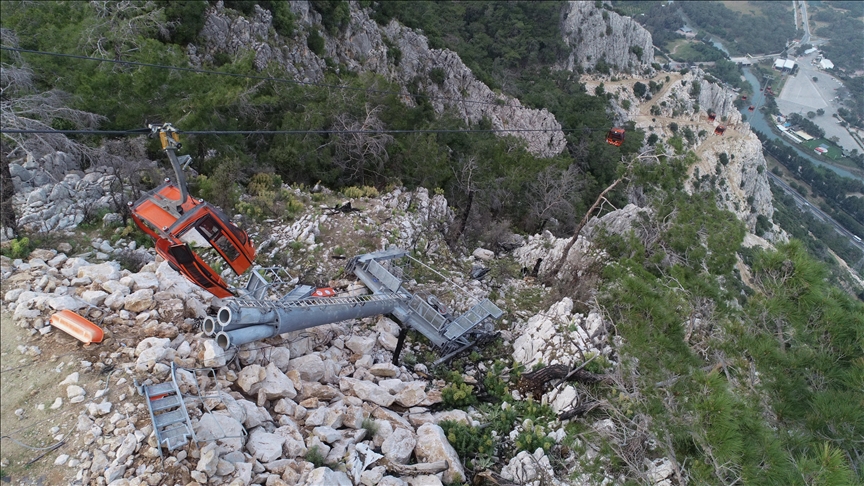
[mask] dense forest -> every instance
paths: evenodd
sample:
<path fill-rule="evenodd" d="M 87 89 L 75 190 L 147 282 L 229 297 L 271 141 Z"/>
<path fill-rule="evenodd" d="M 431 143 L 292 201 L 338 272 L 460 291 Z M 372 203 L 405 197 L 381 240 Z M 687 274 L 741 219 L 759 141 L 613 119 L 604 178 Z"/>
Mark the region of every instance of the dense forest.
<path fill-rule="evenodd" d="M 720 2 L 684 1 L 676 3 L 688 18 L 700 28 L 726 41 L 725 46 L 730 52 L 737 55 L 778 53 L 785 50 L 787 43 L 800 35 L 794 25 L 790 2 L 759 2 L 760 15 L 744 15 L 731 10 Z"/>
<path fill-rule="evenodd" d="M 596 308 L 614 329 L 617 363 L 600 363 L 593 369 L 609 378 L 584 387 L 584 393 L 605 405 L 562 426 L 580 453 L 596 442 L 594 467 L 636 485 L 633 447 L 645 445 L 641 458 L 671 457 L 693 484 L 845 485 L 864 478 L 861 441 L 864 431 L 861 391 L 864 380 L 864 304 L 828 283 L 826 269 L 804 250 L 823 255 L 828 251 L 807 239 L 765 250 L 744 247 L 745 226 L 733 213 L 718 208 L 716 193 L 707 185 L 690 194 L 684 190 L 688 168 L 698 161 L 696 153 L 670 149 L 654 134 L 649 149 L 640 130 L 630 130 L 621 148 L 604 143 L 605 131 L 615 122 L 610 109 L 611 95 L 601 89 L 588 93 L 576 74 L 552 69 L 564 53 L 559 28 L 562 2 L 411 2 L 359 2 L 380 25 L 396 19 L 427 34 L 431 46 L 454 49 L 480 79 L 529 106 L 548 109 L 567 130 L 567 149 L 558 156 L 543 159 L 529 153 L 518 139 L 465 130 L 491 128 L 488 119 L 469 126 L 455 112 L 436 113 L 421 86 L 436 79 L 417 79 L 405 89 L 380 76 L 356 73 L 328 58 L 325 79 L 318 83 L 292 83 L 276 65 L 255 68 L 253 55 L 220 54 L 200 67 L 204 72 L 182 72 L 158 66 L 191 67 L 186 48 L 196 41 L 208 2 L 0 2 L 4 46 L 141 63 L 130 65 L 2 50 L 4 74 L 2 100 L 14 115 L 55 128 L 137 129 L 152 121 L 171 121 L 182 130 L 295 130 L 279 134 L 184 135 L 184 151 L 195 158 L 194 191 L 224 208 L 259 220 L 292 218 L 291 201 L 273 202 L 282 182 L 310 187 L 318 183 L 347 194 L 374 194 L 377 189 L 423 186 L 445 196 L 464 227 L 453 239 L 458 243 L 493 245 L 505 229 L 527 234 L 548 229 L 559 235 L 570 235 L 590 205 L 612 181 L 623 180 L 604 200 L 619 209 L 632 200 L 648 209 L 627 233 L 597 235 L 602 263 L 571 279 L 541 287 L 550 298 L 573 297 L 581 308 Z M 715 24 L 737 52 L 772 52 L 788 35 L 792 15 L 785 4 L 761 9 L 789 22 L 737 14 L 710 2 L 676 2 L 695 23 Z M 343 1 L 315 0 L 309 4 L 323 19 L 306 37 L 284 1 L 223 2 L 238 15 L 251 12 L 256 4 L 272 13 L 274 31 L 313 52 L 322 52 L 324 36 L 344 34 L 354 7 Z M 781 162 L 795 167 L 828 202 L 836 217 L 849 212 L 862 230 L 864 211 L 850 193 L 864 190 L 789 157 Z M 472 458 L 482 445 L 470 437 L 493 437 L 487 428 L 464 426 L 459 455 Z M 628 440 L 620 443 L 595 431 L 590 424 L 608 418 Z M 114 140 L 77 136 L 72 142 L 90 148 Z M 148 159 L 162 160 L 155 140 L 146 144 Z M 3 137 L 2 152 L 15 154 L 16 139 Z M 523 451 L 542 447 L 543 436 L 518 446 Z M 80 151 L 83 164 L 99 164 L 94 152 Z M 782 205 L 777 220 L 789 219 L 790 204 Z M 560 447 L 548 454 L 558 462 L 567 457 Z M 390 48 L 391 63 L 400 63 L 400 52 Z M 587 292 L 580 282 L 599 282 Z M 353 136 L 364 129 L 381 133 Z M 495 401 L 498 416 L 508 413 Z M 543 408 L 526 400 L 519 406 Z M 510 393 L 501 385 L 499 399 Z"/>
<path fill-rule="evenodd" d="M 853 195 L 864 193 L 864 185 L 858 180 L 840 176 L 828 169 L 816 166 L 806 159 L 798 155 L 793 148 L 777 142 L 757 132 L 763 144 L 764 150 L 803 180 L 820 196 L 824 198 L 829 207 L 822 209 L 849 230 L 860 237 L 864 238 L 864 206 L 861 198 Z"/>
<path fill-rule="evenodd" d="M 669 3 L 658 1 L 614 1 L 613 5 L 624 13 L 631 15 L 651 32 L 656 46 L 663 47 L 673 41 L 683 37 L 675 32 L 689 20 L 692 29 L 719 37 L 723 42 L 725 47 L 734 55 L 778 53 L 784 50 L 788 42 L 797 37 L 790 3 L 772 1 L 746 2 L 754 6 L 757 14 L 743 14 L 728 8 L 721 2 L 685 1 Z"/>
<path fill-rule="evenodd" d="M 815 29 L 814 34 L 829 39 L 829 43 L 818 46 L 825 57 L 831 59 L 835 66 L 850 73 L 864 68 L 864 55 L 861 47 L 864 43 L 864 22 L 862 22 L 861 4 L 856 2 L 822 2 L 813 9 L 811 16 L 812 21 L 828 23 L 829 24 Z"/>

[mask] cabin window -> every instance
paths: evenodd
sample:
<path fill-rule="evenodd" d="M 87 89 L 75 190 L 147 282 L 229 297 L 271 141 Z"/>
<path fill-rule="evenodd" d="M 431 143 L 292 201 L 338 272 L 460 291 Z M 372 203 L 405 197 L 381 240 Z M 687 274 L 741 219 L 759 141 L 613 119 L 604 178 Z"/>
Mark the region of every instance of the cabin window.
<path fill-rule="evenodd" d="M 233 261 L 238 258 L 239 254 L 238 250 L 226 235 L 224 234 L 223 229 L 213 217 L 208 215 L 201 219 L 195 226 L 199 233 L 203 236 L 215 247 L 220 251 L 228 261 Z"/>

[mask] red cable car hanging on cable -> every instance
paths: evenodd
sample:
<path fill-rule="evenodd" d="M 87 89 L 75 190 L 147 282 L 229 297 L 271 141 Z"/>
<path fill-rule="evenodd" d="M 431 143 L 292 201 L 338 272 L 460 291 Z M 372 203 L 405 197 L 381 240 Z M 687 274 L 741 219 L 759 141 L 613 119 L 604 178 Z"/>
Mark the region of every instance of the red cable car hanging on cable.
<path fill-rule="evenodd" d="M 181 148 L 178 132 L 168 123 L 161 125 L 149 125 L 152 134 L 158 133 L 163 149 L 168 155 L 176 175 L 176 184 L 166 178 L 163 183 L 134 203 L 129 203 L 132 217 L 136 224 L 155 241 L 156 252 L 166 260 L 170 266 L 194 283 L 220 298 L 229 297 L 234 295 L 227 284 L 215 270 L 193 251 L 190 242 L 205 243 L 210 245 L 218 256 L 238 275 L 246 271 L 253 263 L 255 256 L 255 249 L 247 233 L 232 223 L 222 211 L 206 202 L 189 196 L 183 170 L 191 161 L 191 157 L 187 155 L 177 158 L 176 151 Z"/>
<path fill-rule="evenodd" d="M 625 138 L 625 129 L 618 127 L 613 127 L 607 134 L 606 138 L 606 142 L 612 145 L 620 147 L 623 143 Z"/>

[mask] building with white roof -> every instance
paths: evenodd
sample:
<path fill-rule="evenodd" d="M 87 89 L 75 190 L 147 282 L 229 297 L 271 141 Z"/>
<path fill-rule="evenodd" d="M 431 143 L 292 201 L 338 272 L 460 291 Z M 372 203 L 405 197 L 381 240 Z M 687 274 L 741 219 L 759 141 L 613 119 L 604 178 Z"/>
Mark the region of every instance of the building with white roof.
<path fill-rule="evenodd" d="M 823 58 L 819 63 L 820 68 L 824 70 L 832 69 L 834 68 L 834 64 L 829 60 Z"/>

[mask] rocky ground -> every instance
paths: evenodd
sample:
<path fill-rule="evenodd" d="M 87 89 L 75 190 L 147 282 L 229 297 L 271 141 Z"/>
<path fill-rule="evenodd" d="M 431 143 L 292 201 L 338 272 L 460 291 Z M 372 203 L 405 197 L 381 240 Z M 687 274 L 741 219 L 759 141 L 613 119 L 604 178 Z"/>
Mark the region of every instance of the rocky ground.
<path fill-rule="evenodd" d="M 542 423 L 516 419 L 486 463 L 474 463 L 457 453 L 440 424 L 450 420 L 477 427 L 490 421 L 489 411 L 526 401 L 510 382 L 505 403 L 455 407 L 441 398 L 452 376 L 428 366 L 438 356 L 417 337 L 409 338 L 400 367 L 391 363 L 400 326 L 385 316 L 331 324 L 223 351 L 200 331 L 200 320 L 222 303 L 190 283 L 145 248 L 136 248 L 130 239 L 96 240 L 76 253 L 68 243 L 35 251 L 23 259 L 2 258 L 4 332 L 12 321 L 21 340 L 3 350 L 3 369 L 32 369 L 39 375 L 4 372 L 3 434 L 35 441 L 42 431 L 65 443 L 30 466 L 23 465 L 38 453 L 4 441 L 3 472 L 16 481 L 69 481 L 73 484 L 211 484 L 428 485 L 466 482 L 480 472 L 523 483 L 568 479 L 590 485 L 597 479 L 579 466 L 597 460 L 599 448 L 569 435 L 567 423 L 551 415 Z M 576 313 L 570 298 L 549 303 L 547 290 L 532 279 L 523 280 L 517 269 L 533 266 L 539 257 L 551 262 L 567 242 L 546 234 L 519 244 L 515 254 L 498 254 L 481 248 L 465 258 L 453 255 L 439 232 L 451 217 L 443 197 L 397 189 L 378 198 L 354 200 L 355 212 L 328 211 L 329 204 L 311 205 L 291 223 L 268 222 L 254 226 L 253 238 L 262 242 L 259 261 L 282 260 L 289 272 L 304 272 L 318 261 L 317 281 L 329 275 L 337 288 L 351 284 L 339 271 L 343 257 L 396 245 L 412 249 L 441 276 L 416 263 L 402 275 L 415 292 L 434 292 L 457 311 L 489 293 L 507 313 L 498 324 L 503 336 L 494 345 L 496 356 L 479 354 L 459 360 L 462 381 L 480 392 L 480 383 L 496 362 L 507 365 L 502 375 L 521 365 L 527 369 L 544 364 L 577 365 L 596 355 L 615 361 L 601 315 Z M 135 385 L 167 382 L 172 362 L 179 368 L 177 375 L 199 442 L 169 453 L 160 461 L 147 408 Z M 88 317 L 106 331 L 103 343 L 84 346 L 48 324 L 51 314 L 67 308 Z M 549 390 L 541 399 L 557 414 L 579 405 L 585 398 L 575 384 Z M 576 272 L 592 260 L 589 242 L 580 240 L 567 267 Z M 526 430 L 548 438 L 552 447 L 521 450 L 515 445 Z M 118 257 L 133 250 L 145 265 L 135 272 L 122 267 Z M 7 394 L 7 385 L 37 379 L 36 393 Z M 23 437 L 16 421 L 46 423 Z M 470 279 L 470 271 L 481 266 L 492 270 L 484 280 Z M 591 420 L 588 427 L 609 428 L 608 420 Z M 650 470 L 665 470 L 662 461 Z M 82 239 L 70 229 L 69 239 Z"/>

